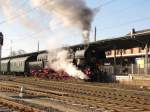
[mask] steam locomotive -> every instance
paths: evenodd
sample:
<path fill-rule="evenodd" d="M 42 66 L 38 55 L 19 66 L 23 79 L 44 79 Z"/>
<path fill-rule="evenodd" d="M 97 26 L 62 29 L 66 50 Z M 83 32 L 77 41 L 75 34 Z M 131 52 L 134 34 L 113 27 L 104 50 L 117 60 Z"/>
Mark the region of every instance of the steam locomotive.
<path fill-rule="evenodd" d="M 74 57 L 74 61 L 73 61 L 76 66 L 80 69 L 88 76 L 90 81 L 100 81 L 101 76 L 102 74 L 102 70 L 101 72 L 99 67 L 102 65 L 104 59 L 106 59 L 105 51 L 102 50 L 96 47 L 87 46 L 89 47 L 86 48 L 81 50 L 77 50 L 75 53 Z"/>
<path fill-rule="evenodd" d="M 64 71 L 56 71 L 48 67 L 48 52 L 46 51 L 40 51 L 42 52 L 37 52 L 26 54 L 10 57 L 2 58 L 1 61 L 1 73 L 6 74 L 15 74 L 32 75 L 38 77 L 47 77 L 51 79 L 54 78 L 59 79 L 57 78 L 65 79 L 69 78 L 69 75 Z M 80 49 L 72 47 L 68 48 L 70 53 L 70 60 L 72 60 L 72 63 L 85 73 L 92 81 L 94 80 L 98 80 L 98 76 L 101 74 L 99 68 L 100 63 L 101 65 L 102 60 L 106 58 L 105 53 L 106 52 L 101 50 L 97 47 L 88 46 L 87 48 L 80 48 Z"/>

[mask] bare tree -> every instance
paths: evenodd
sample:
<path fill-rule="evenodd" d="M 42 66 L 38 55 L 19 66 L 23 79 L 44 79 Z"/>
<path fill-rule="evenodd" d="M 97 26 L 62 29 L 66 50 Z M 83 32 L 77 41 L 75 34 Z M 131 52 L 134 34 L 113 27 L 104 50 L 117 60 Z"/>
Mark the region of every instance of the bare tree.
<path fill-rule="evenodd" d="M 10 54 L 10 56 L 16 56 L 17 55 L 16 51 L 12 51 Z"/>
<path fill-rule="evenodd" d="M 27 51 L 21 49 L 17 51 L 17 53 L 18 55 L 23 54 L 27 53 L 25 52 Z"/>

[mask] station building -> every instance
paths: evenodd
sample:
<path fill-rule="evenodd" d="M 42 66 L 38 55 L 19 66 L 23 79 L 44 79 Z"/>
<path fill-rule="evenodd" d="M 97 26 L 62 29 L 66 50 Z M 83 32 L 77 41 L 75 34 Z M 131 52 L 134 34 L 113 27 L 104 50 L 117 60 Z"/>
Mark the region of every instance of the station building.
<path fill-rule="evenodd" d="M 131 44 L 135 44 L 131 42 L 125 46 L 131 46 L 130 48 L 126 48 L 118 49 L 120 48 L 113 50 L 115 49 L 111 49 L 106 52 L 107 61 L 104 63 L 104 67 L 108 69 L 109 67 L 109 72 L 113 73 L 113 69 L 114 61 L 115 59 L 116 68 L 117 70 L 115 71 L 119 74 L 125 75 L 126 74 L 150 74 L 150 42 L 148 38 L 150 38 L 150 29 L 143 30 L 139 31 L 135 31 L 134 28 L 131 33 L 127 34 L 127 36 L 131 36 L 131 38 L 135 38 L 135 41 L 139 41 L 137 42 L 144 44 L 139 46 L 135 46 Z M 137 34 L 143 34 L 142 39 L 143 40 L 139 40 L 134 37 L 132 37 L 132 33 Z M 144 35 L 145 34 L 147 35 Z"/>

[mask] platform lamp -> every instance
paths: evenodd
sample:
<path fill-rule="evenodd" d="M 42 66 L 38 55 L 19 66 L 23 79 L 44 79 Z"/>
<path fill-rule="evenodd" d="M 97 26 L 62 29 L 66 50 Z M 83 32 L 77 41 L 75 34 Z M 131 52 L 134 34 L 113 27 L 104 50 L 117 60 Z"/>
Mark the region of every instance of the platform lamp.
<path fill-rule="evenodd" d="M 1 70 L 1 59 L 2 51 L 3 39 L 3 34 L 4 33 L 0 32 L 0 72 Z"/>

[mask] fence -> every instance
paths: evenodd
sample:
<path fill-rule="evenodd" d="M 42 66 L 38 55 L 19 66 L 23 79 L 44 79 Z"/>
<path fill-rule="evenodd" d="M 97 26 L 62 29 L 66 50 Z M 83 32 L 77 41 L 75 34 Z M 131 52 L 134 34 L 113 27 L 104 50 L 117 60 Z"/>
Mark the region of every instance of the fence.
<path fill-rule="evenodd" d="M 150 74 L 150 62 L 147 66 L 147 68 L 146 70 L 146 65 L 141 65 L 133 64 L 126 66 L 116 65 L 115 69 L 115 73 L 118 75 L 124 75 L 133 74 L 137 75 Z M 103 71 L 107 72 L 107 74 L 114 74 L 114 66 L 102 66 L 99 68 Z M 145 71 L 147 70 L 147 72 Z"/>

